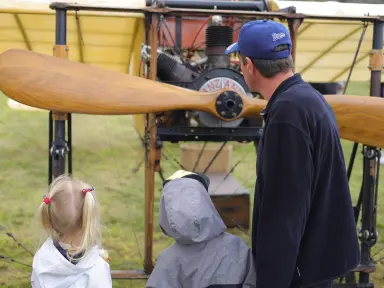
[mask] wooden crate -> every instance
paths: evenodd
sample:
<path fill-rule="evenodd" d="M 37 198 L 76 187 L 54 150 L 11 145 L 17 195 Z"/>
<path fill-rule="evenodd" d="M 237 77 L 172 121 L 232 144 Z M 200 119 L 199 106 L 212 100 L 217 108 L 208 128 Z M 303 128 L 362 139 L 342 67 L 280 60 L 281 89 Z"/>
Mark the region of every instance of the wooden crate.
<path fill-rule="evenodd" d="M 189 143 L 180 145 L 181 152 L 180 157 L 180 162 L 183 167 L 188 171 L 192 171 L 201 151 L 204 144 L 196 143 Z M 226 174 L 229 172 L 232 153 L 232 145 L 227 144 L 219 153 L 206 173 L 217 173 Z M 219 149 L 222 144 L 220 143 L 208 143 L 200 157 L 198 164 L 194 172 L 204 172 L 204 171 Z"/>
<path fill-rule="evenodd" d="M 248 230 L 250 225 L 250 198 L 249 191 L 242 186 L 230 173 L 224 181 L 226 174 L 207 174 L 210 180 L 209 193 L 214 204 L 224 222 L 228 228 L 238 228 L 244 230 Z"/>

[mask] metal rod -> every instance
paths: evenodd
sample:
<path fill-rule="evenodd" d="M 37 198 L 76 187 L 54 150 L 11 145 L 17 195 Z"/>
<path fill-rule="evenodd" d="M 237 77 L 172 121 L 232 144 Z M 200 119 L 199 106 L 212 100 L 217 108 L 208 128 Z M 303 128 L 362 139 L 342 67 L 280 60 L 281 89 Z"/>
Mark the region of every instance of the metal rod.
<path fill-rule="evenodd" d="M 56 11 L 56 45 L 66 45 L 66 32 L 67 20 L 66 15 L 67 11 L 65 10 L 59 9 L 57 10 Z"/>
<path fill-rule="evenodd" d="M 363 168 L 363 196 L 362 211 L 361 246 L 361 261 L 362 265 L 369 265 L 371 258 L 370 250 L 371 246 L 371 240 L 374 235 L 372 235 L 373 221 L 373 215 L 374 209 L 373 205 L 374 189 L 374 183 L 375 185 L 374 176 L 369 172 L 373 169 L 374 163 L 372 163 L 372 159 L 367 155 L 374 151 L 371 147 L 364 146 L 363 153 L 364 153 Z M 359 283 L 369 283 L 369 274 L 364 272 L 360 272 L 359 279 Z"/>
<path fill-rule="evenodd" d="M 374 147 L 364 146 L 363 147 L 364 158 L 363 165 L 363 194 L 362 213 L 361 244 L 361 261 L 363 265 L 369 265 L 371 261 L 371 248 L 376 242 L 376 230 L 374 226 L 375 209 L 374 205 L 375 197 L 375 190 L 376 178 L 375 167 L 380 164 L 377 161 L 377 154 L 378 150 Z M 383 44 L 383 22 L 379 21 L 374 22 L 373 35 L 373 39 L 372 50 L 382 50 Z M 370 95 L 374 97 L 381 97 L 381 75 L 382 71 L 375 71 L 374 68 L 371 72 L 370 91 Z M 369 274 L 364 272 L 360 272 L 359 283 L 369 283 Z"/>
<path fill-rule="evenodd" d="M 49 5 L 50 9 L 63 9 L 80 11 L 81 10 L 93 11 L 114 12 L 150 13 L 161 14 L 165 16 L 195 16 L 218 15 L 227 15 L 233 17 L 250 18 L 254 19 L 255 16 L 274 18 L 287 19 L 291 18 L 306 19 L 334 20 L 347 21 L 355 21 L 359 22 L 364 21 L 370 22 L 383 21 L 384 17 L 382 16 L 345 16 L 323 15 L 310 15 L 299 13 L 275 12 L 271 12 L 249 11 L 231 9 L 229 10 L 202 9 L 172 8 L 155 8 L 151 7 L 139 8 L 130 8 L 108 7 L 61 3 L 54 2 Z M 233 2 L 239 5 L 240 2 Z"/>
<path fill-rule="evenodd" d="M 49 161 L 48 166 L 48 184 L 49 186 L 52 182 L 52 173 L 53 175 L 52 166 L 52 162 L 51 147 L 53 140 L 53 124 L 52 115 L 52 111 L 50 111 L 49 114 L 49 125 L 48 130 L 49 134 L 48 144 L 48 157 Z"/>
<path fill-rule="evenodd" d="M 225 141 L 220 147 L 216 153 L 215 154 L 213 158 L 212 158 L 203 172 L 203 174 L 207 173 L 207 172 L 211 166 L 222 150 L 227 143 L 227 141 Z"/>
<path fill-rule="evenodd" d="M 363 39 L 364 39 L 365 33 L 369 23 L 365 23 L 363 30 L 361 34 L 355 54 L 349 72 L 346 83 L 344 87 L 343 94 L 345 94 L 348 88 L 350 79 L 355 66 L 356 65 L 357 57 L 359 53 Z M 364 186 L 362 181 L 358 199 L 356 206 L 354 208 L 354 212 L 355 222 L 357 225 L 361 209 L 363 197 L 363 192 Z M 347 171 L 347 176 L 349 182 L 351 175 L 359 143 L 355 142 L 353 146 Z M 353 271 L 345 276 L 346 283 L 356 283 L 356 275 Z"/>
<path fill-rule="evenodd" d="M 348 165 L 347 174 L 348 182 L 350 179 L 351 175 L 354 163 L 354 161 L 356 156 L 357 150 L 359 143 L 354 143 L 351 154 L 350 160 Z"/>
<path fill-rule="evenodd" d="M 207 141 L 205 141 L 203 146 L 199 153 L 197 160 L 196 160 L 192 170 L 192 172 L 196 172 L 195 171 L 198 165 L 202 155 L 204 151 L 207 144 Z"/>
<path fill-rule="evenodd" d="M 68 129 L 67 136 L 68 154 L 68 172 L 71 176 L 73 174 L 72 165 L 72 117 L 71 113 L 68 113 L 67 128 Z"/>
<path fill-rule="evenodd" d="M 378 21 L 377 20 L 374 24 L 373 33 L 373 42 L 372 49 L 378 50 L 382 50 L 383 48 L 383 24 L 384 22 Z M 371 71 L 370 93 L 371 96 L 381 97 L 381 77 L 382 71 Z"/>
<path fill-rule="evenodd" d="M 365 23 L 364 26 L 362 33 L 361 33 L 357 48 L 353 59 L 351 67 L 350 67 L 348 75 L 347 80 L 344 87 L 343 94 L 345 94 L 348 88 L 348 87 L 353 70 L 356 64 L 357 58 L 359 54 L 361 46 L 362 43 L 365 36 L 366 31 L 368 26 L 368 23 Z"/>
<path fill-rule="evenodd" d="M 53 177 L 55 178 L 65 173 L 65 145 L 62 143 L 65 143 L 65 121 L 63 120 L 54 120 L 55 132 L 55 140 L 53 146 L 52 155 L 53 153 Z"/>
<path fill-rule="evenodd" d="M 58 10 L 55 12 L 60 14 L 56 14 L 56 45 L 66 45 L 67 43 L 66 35 L 67 33 L 67 15 L 66 10 Z M 67 124 L 68 130 L 67 134 L 68 160 L 68 173 L 72 175 L 72 120 L 71 113 L 68 113 L 67 120 Z M 81 45 L 80 38 L 79 40 L 78 38 L 79 44 L 80 47 Z M 64 125 L 64 130 L 65 128 L 65 123 L 61 125 Z M 65 156 L 64 158 L 64 166 L 65 164 Z M 79 29 L 80 34 L 78 35 L 81 35 L 81 31 Z M 65 166 L 64 169 L 63 173 L 65 173 Z M 65 129 L 64 131 L 64 136 L 65 134 Z M 65 140 L 65 135 L 64 138 Z"/>
<path fill-rule="evenodd" d="M 178 54 L 181 55 L 182 47 L 182 17 L 178 16 L 176 17 L 175 30 L 175 42 L 177 43 L 174 43 L 175 47 L 175 52 L 176 50 Z M 171 36 L 171 33 L 170 34 Z"/>
<path fill-rule="evenodd" d="M 151 6 L 155 2 L 158 6 L 163 7 L 163 6 L 173 8 L 186 8 L 205 9 L 226 10 L 230 10 L 232 9 L 250 11 L 248 10 L 255 11 L 263 11 L 265 7 L 264 1 L 246 1 L 238 2 L 220 1 L 198 0 L 162 0 L 160 1 L 146 0 L 146 5 Z"/>
<path fill-rule="evenodd" d="M 66 149 L 65 136 L 66 125 L 65 120 L 61 119 L 54 120 L 55 136 L 54 142 L 52 143 L 52 147 L 51 152 L 53 164 L 53 177 L 55 178 L 65 173 L 65 153 Z M 66 10 L 62 9 L 58 9 L 56 12 L 56 45 L 66 45 L 67 19 Z"/>

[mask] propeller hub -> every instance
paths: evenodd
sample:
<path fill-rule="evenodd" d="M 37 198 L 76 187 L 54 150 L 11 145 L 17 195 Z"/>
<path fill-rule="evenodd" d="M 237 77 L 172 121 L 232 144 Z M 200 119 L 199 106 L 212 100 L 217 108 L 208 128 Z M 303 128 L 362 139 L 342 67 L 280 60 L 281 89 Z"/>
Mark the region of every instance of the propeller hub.
<path fill-rule="evenodd" d="M 222 118 L 227 119 L 233 119 L 237 117 L 242 112 L 243 108 L 243 101 L 240 95 L 237 93 L 233 91 L 225 91 L 218 96 L 216 100 L 216 111 Z"/>

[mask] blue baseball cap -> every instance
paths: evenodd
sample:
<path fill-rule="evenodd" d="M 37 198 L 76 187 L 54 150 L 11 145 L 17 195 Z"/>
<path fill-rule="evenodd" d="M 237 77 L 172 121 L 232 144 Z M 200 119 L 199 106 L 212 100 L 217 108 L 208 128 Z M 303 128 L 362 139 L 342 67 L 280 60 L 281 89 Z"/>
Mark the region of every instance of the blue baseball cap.
<path fill-rule="evenodd" d="M 274 60 L 288 58 L 291 53 L 292 45 L 289 32 L 284 25 L 278 22 L 265 20 L 254 20 L 256 21 L 251 21 L 244 24 L 239 33 L 238 42 L 234 43 L 227 48 L 225 52 L 227 55 L 233 53 L 239 53 L 247 57 L 266 60 Z M 279 51 L 276 47 L 282 45 L 288 45 L 289 49 Z"/>

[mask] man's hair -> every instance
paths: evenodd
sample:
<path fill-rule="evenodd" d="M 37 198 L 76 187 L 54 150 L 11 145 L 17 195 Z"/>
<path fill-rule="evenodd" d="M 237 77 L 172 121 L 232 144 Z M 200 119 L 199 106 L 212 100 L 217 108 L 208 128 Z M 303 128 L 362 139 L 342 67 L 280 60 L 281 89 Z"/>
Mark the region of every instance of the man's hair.
<path fill-rule="evenodd" d="M 293 60 L 291 54 L 289 57 L 281 59 L 273 60 L 256 59 L 254 58 L 248 57 L 259 71 L 262 76 L 268 78 L 270 78 L 281 72 L 285 72 L 290 70 L 294 68 L 294 65 Z M 275 48 L 275 52 L 282 51 L 289 48 L 288 45 L 280 45 Z M 239 57 L 243 64 L 246 65 L 246 57 L 248 56 L 241 55 L 239 52 Z"/>

